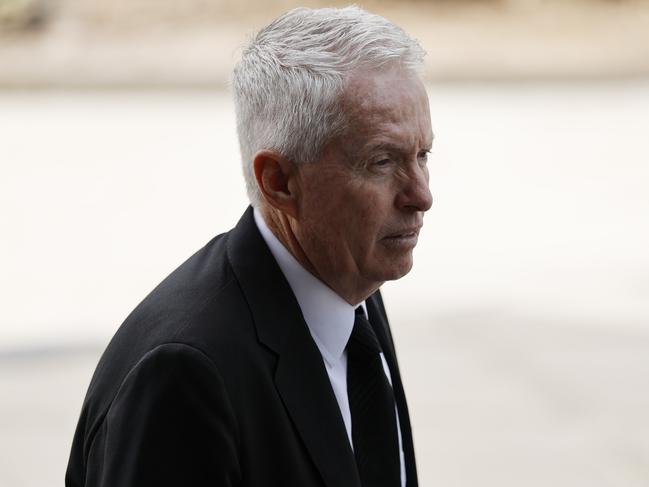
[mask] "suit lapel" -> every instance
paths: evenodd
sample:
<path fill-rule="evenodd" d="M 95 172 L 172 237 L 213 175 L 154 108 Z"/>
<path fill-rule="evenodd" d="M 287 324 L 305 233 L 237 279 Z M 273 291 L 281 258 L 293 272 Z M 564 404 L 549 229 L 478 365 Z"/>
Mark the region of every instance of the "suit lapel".
<path fill-rule="evenodd" d="M 369 320 L 379 340 L 390 370 L 397 408 L 405 458 L 407 487 L 417 487 L 418 483 L 411 427 L 408 409 L 393 342 L 380 293 L 378 291 L 366 300 Z"/>
<path fill-rule="evenodd" d="M 249 208 L 228 238 L 228 255 L 236 276 L 246 297 L 261 342 L 278 354 L 278 362 L 275 374 L 275 384 L 289 414 L 321 476 L 328 487 L 360 487 L 355 461 L 348 439 L 338 404 L 335 398 L 321 355 L 310 334 L 293 293 L 254 223 L 252 209 Z"/>
<path fill-rule="evenodd" d="M 327 486 L 332 487 L 352 486 L 360 487 L 355 461 L 344 426 L 340 410 L 334 395 L 319 352 L 310 336 L 304 336 L 297 332 L 287 343 L 286 349 L 280 357 L 276 374 L 276 385 L 293 420 Z"/>

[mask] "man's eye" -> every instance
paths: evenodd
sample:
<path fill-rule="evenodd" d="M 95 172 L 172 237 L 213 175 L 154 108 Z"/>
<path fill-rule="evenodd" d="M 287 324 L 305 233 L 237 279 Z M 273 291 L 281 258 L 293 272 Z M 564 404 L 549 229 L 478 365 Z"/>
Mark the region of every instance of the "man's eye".
<path fill-rule="evenodd" d="M 390 164 L 391 160 L 386 158 L 387 159 L 381 159 L 373 162 L 373 165 L 376 166 L 381 167 Z"/>
<path fill-rule="evenodd" d="M 423 150 L 418 153 L 418 158 L 419 162 L 423 164 L 427 163 L 429 155 L 431 151 L 429 150 Z"/>

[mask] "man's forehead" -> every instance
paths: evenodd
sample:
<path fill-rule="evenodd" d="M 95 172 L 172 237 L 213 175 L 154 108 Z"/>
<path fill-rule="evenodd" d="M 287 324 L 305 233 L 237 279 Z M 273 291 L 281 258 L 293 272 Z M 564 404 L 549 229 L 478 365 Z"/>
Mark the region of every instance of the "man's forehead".
<path fill-rule="evenodd" d="M 428 143 L 432 142 L 432 133 L 427 95 L 422 82 L 414 75 L 405 76 L 400 73 L 379 73 L 373 72 L 368 76 L 357 75 L 354 79 L 350 79 L 340 100 L 341 106 L 346 117 L 348 135 L 358 135 L 369 134 L 384 130 L 388 132 L 405 130 L 417 133 L 417 139 L 425 139 Z"/>
<path fill-rule="evenodd" d="M 393 111 L 397 108 L 406 109 L 419 106 L 424 102 L 428 103 L 426 89 L 417 74 L 403 70 L 392 69 L 388 70 L 357 71 L 353 73 L 346 79 L 340 99 L 344 109 L 350 114 L 367 111 L 388 112 Z M 396 99 L 400 103 L 395 103 Z"/>

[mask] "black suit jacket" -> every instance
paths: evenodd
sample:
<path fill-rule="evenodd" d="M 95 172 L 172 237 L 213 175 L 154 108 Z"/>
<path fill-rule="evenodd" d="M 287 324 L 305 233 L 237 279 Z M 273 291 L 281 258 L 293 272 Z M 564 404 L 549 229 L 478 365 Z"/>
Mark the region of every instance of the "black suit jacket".
<path fill-rule="evenodd" d="M 293 293 L 257 229 L 250 207 L 233 231 L 214 238 L 161 283 L 125 320 L 102 356 L 88 390 L 73 443 L 66 478 L 67 487 L 204 486 L 360 487 L 355 461 L 321 355 L 310 334 Z M 402 434 L 409 487 L 417 485 L 410 421 L 392 340 L 379 292 L 367 300 L 368 314 L 381 342 L 392 374 Z"/>

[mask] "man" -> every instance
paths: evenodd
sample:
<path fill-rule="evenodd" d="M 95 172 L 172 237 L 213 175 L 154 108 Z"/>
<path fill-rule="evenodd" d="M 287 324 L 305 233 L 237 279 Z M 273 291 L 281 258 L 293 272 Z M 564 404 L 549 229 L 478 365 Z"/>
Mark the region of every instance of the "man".
<path fill-rule="evenodd" d="M 334 487 L 417 486 L 410 422 L 390 332 L 378 289 L 384 281 L 401 277 L 409 271 L 424 213 L 431 205 L 426 160 L 432 141 L 427 95 L 416 72 L 424 56 L 419 45 L 394 24 L 354 7 L 344 9 L 295 9 L 275 20 L 255 37 L 235 69 L 233 82 L 244 173 L 252 205 L 234 229 L 212 240 L 162 282 L 129 316 L 103 354 L 89 388 L 74 441 L 66 478 L 66 486 L 233 486 Z"/>

